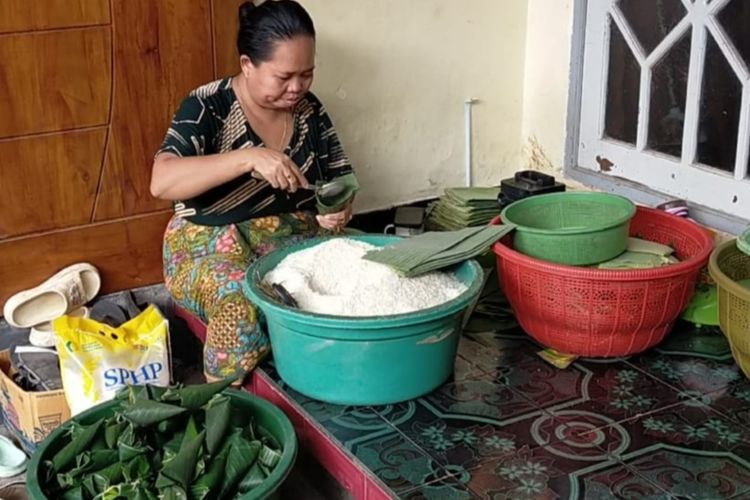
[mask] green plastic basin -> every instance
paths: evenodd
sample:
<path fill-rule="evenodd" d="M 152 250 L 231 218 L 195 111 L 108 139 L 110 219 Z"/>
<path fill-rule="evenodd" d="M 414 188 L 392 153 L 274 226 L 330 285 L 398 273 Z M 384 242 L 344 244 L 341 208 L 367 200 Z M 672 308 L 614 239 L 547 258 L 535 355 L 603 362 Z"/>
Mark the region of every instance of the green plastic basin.
<path fill-rule="evenodd" d="M 563 192 L 532 196 L 512 203 L 503 210 L 501 216 L 504 222 L 517 225 L 512 239 L 514 249 L 528 256 L 562 264 L 581 266 L 600 263 L 611 259 L 626 251 L 629 232 L 630 221 L 635 214 L 635 205 L 627 198 L 606 193 L 590 192 Z"/>
<path fill-rule="evenodd" d="M 281 410 L 267 401 L 242 391 L 228 389 L 224 392 L 230 397 L 232 407 L 240 411 L 246 411 L 254 416 L 259 431 L 274 438 L 282 448 L 282 455 L 280 461 L 265 481 L 246 495 L 239 497 L 243 500 L 255 500 L 276 498 L 278 490 L 291 471 L 297 456 L 298 443 L 292 424 Z M 49 498 L 42 491 L 43 480 L 40 468 L 43 462 L 52 458 L 61 448 L 63 444 L 62 438 L 69 428 L 69 422 L 56 429 L 37 447 L 28 466 L 27 479 L 27 490 L 30 500 L 45 500 Z M 113 400 L 98 405 L 76 416 L 68 422 L 74 421 L 84 424 L 91 424 L 100 419 L 110 417 L 119 403 Z"/>
<path fill-rule="evenodd" d="M 456 277 L 469 287 L 463 294 L 444 304 L 417 312 L 381 317 L 343 317 L 310 313 L 286 306 L 267 296 L 259 286 L 264 276 L 290 254 L 326 240 L 316 239 L 270 253 L 254 262 L 246 273 L 245 292 L 264 314 L 277 370 L 282 379 L 292 388 L 308 397 L 327 402 L 346 405 L 373 405 L 388 404 L 415 398 L 433 390 L 444 382 L 452 372 L 465 309 L 481 291 L 483 271 L 475 261 L 464 262 L 453 270 Z M 395 241 L 398 237 L 377 235 L 360 235 L 352 238 L 382 247 Z"/>

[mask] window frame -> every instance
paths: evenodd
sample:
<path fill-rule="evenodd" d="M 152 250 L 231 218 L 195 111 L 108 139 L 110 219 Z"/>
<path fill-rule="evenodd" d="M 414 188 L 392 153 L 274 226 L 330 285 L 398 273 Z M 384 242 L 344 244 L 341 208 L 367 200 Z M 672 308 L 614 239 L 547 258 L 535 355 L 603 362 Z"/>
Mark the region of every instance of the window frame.
<path fill-rule="evenodd" d="M 695 30 L 687 15 L 664 40 L 675 40 L 687 31 L 691 32 L 691 72 L 696 71 L 688 80 L 685 127 L 682 160 L 645 149 L 647 125 L 640 118 L 649 114 L 640 111 L 637 147 L 603 137 L 607 82 L 606 69 L 609 47 L 606 23 L 611 0 L 574 0 L 570 77 L 564 171 L 567 177 L 595 188 L 624 195 L 639 203 L 655 205 L 669 199 L 680 198 L 688 200 L 693 218 L 716 229 L 737 234 L 747 226 L 750 213 L 750 183 L 746 170 L 738 169 L 736 174 L 724 173 L 686 160 L 695 157 L 703 63 L 702 52 L 692 50 L 696 43 L 704 50 L 708 31 L 727 37 L 718 24 Z M 750 134 L 741 135 L 742 130 L 750 130 L 750 83 L 737 79 L 743 85 L 742 108 L 738 133 L 739 150 L 745 149 L 736 162 L 746 166 L 750 148 Z M 722 51 L 742 61 L 737 53 L 717 39 Z M 660 44 L 649 57 L 658 61 L 658 56 L 666 51 L 666 44 Z M 714 0 L 713 7 L 701 7 L 719 9 L 731 0 Z M 641 75 L 641 90 L 650 84 L 647 76 Z M 640 110 L 648 97 L 640 92 Z M 587 23 L 590 14 L 598 22 L 595 26 Z M 597 96 L 596 103 L 588 99 L 584 108 L 584 97 Z M 597 41 L 586 48 L 586 36 Z M 689 0 L 682 0 L 686 8 L 690 8 Z M 745 77 L 750 73 L 742 62 Z M 614 24 L 622 21 L 613 16 Z M 736 70 L 736 61 L 730 62 Z"/>

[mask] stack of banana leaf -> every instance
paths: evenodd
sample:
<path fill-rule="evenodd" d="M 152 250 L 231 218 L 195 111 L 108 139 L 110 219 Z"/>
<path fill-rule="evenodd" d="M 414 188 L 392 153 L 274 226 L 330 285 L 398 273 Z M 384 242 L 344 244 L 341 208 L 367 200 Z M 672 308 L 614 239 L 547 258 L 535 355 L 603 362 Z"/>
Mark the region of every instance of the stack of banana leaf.
<path fill-rule="evenodd" d="M 281 456 L 280 446 L 272 437 L 259 434 L 250 416 L 232 407 L 230 397 L 222 393 L 230 381 L 166 389 L 152 386 L 132 387 L 119 394 L 120 406 L 112 417 L 101 419 L 87 426 L 72 422 L 63 446 L 51 459 L 42 464 L 39 478 L 45 481 L 42 487 L 48 499 L 116 499 L 123 498 L 143 500 L 170 499 L 230 499 L 249 492 L 263 482 L 277 464 Z"/>
<path fill-rule="evenodd" d="M 432 206 L 426 224 L 427 230 L 450 231 L 470 227 L 487 225 L 491 219 L 500 214 L 500 209 L 497 199 L 501 188 L 485 187 L 458 187 L 454 188 L 447 188 L 444 195 Z"/>
<path fill-rule="evenodd" d="M 372 250 L 366 253 L 364 259 L 389 266 L 402 276 L 409 277 L 418 276 L 433 271 L 449 267 L 487 252 L 492 245 L 515 228 L 511 225 L 487 225 L 482 227 L 466 228 L 454 231 L 432 231 L 397 241 L 387 246 Z"/>

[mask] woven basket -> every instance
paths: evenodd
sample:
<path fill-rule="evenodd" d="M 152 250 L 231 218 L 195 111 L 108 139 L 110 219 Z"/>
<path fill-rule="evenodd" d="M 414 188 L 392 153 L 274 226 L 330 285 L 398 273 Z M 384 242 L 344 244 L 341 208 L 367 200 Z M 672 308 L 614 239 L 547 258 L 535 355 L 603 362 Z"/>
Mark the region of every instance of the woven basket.
<path fill-rule="evenodd" d="M 705 230 L 691 221 L 654 209 L 639 207 L 630 225 L 630 235 L 672 246 L 680 263 L 653 269 L 631 270 L 608 270 L 560 265 L 526 256 L 514 250 L 511 235 L 494 245 L 501 287 L 508 299 L 522 328 L 540 343 L 564 353 L 592 357 L 611 357 L 628 355 L 644 351 L 660 342 L 691 299 L 701 268 L 707 263 L 714 242 Z"/>
<path fill-rule="evenodd" d="M 710 258 L 709 265 L 709 271 L 717 286 L 719 319 L 720 327 L 729 341 L 734 359 L 746 375 L 750 379 L 750 290 L 737 283 L 738 280 L 750 279 L 750 256 L 743 253 L 737 248 L 736 239 L 725 243 L 715 249 Z"/>

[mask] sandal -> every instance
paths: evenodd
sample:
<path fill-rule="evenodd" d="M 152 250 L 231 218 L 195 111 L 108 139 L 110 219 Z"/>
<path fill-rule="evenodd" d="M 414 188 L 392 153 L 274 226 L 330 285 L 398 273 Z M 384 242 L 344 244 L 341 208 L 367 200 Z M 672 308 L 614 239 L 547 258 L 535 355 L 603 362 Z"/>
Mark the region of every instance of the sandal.
<path fill-rule="evenodd" d="M 20 292 L 9 298 L 4 307 L 4 317 L 11 326 L 19 328 L 26 328 L 45 323 L 64 315 L 92 300 L 99 292 L 101 285 L 101 279 L 96 267 L 86 263 L 79 263 L 65 268 L 38 286 L 34 288 Z"/>
<path fill-rule="evenodd" d="M 23 473 L 26 469 L 27 458 L 24 452 L 17 448 L 11 440 L 4 436 L 0 436 L 0 478 L 9 478 Z"/>
<path fill-rule="evenodd" d="M 34 346 L 39 347 L 54 347 L 56 344 L 56 337 L 51 322 L 47 322 L 31 327 L 29 338 L 29 343 Z M 81 307 L 68 313 L 67 316 L 88 318 L 90 313 L 88 308 L 85 307 Z"/>

